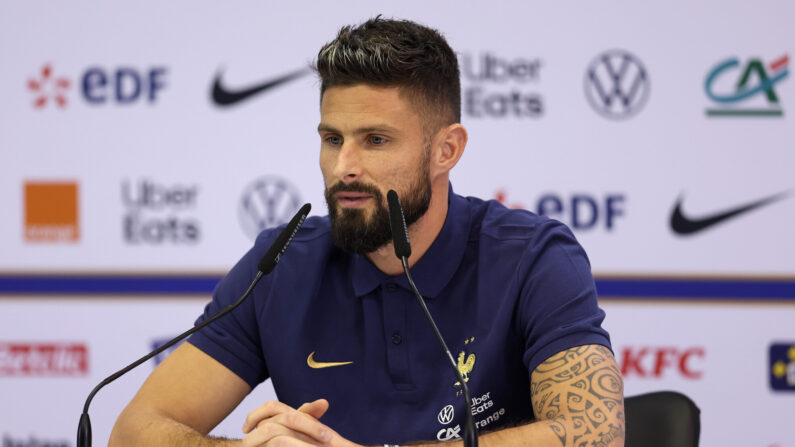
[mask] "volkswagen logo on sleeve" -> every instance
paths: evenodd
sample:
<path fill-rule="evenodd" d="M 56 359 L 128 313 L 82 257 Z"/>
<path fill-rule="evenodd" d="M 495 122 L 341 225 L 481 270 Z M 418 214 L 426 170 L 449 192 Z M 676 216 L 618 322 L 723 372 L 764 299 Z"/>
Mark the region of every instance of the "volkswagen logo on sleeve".
<path fill-rule="evenodd" d="M 643 107 L 648 99 L 650 88 L 650 80 L 647 70 L 638 58 L 623 50 L 611 50 L 601 54 L 594 59 L 587 68 L 584 82 L 586 98 L 591 106 L 601 115 L 606 118 L 616 120 L 624 120 L 635 116 Z"/>
<path fill-rule="evenodd" d="M 265 176 L 257 179 L 246 186 L 241 197 L 238 208 L 239 221 L 245 234 L 253 240 L 263 230 L 288 222 L 302 204 L 301 196 L 297 188 L 285 179 L 275 176 Z"/>

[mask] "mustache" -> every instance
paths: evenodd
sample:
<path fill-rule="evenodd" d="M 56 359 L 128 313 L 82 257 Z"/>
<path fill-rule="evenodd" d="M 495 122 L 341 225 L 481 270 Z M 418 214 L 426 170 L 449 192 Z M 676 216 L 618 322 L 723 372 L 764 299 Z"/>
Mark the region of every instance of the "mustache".
<path fill-rule="evenodd" d="M 356 192 L 368 194 L 381 201 L 383 199 L 381 191 L 373 185 L 356 182 L 348 184 L 337 182 L 337 183 L 326 189 L 326 199 L 330 201 L 333 199 L 333 195 L 339 192 Z"/>

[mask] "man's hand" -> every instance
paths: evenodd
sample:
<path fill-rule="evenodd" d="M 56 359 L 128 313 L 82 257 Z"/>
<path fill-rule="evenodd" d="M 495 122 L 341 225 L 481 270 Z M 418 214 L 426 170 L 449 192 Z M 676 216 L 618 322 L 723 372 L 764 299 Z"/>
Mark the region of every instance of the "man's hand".
<path fill-rule="evenodd" d="M 313 446 L 354 447 L 358 445 L 343 438 L 333 430 L 317 420 L 327 411 L 329 404 L 324 398 L 312 402 L 304 404 L 296 410 L 278 401 L 269 401 L 248 414 L 242 429 L 247 435 L 242 441 L 242 445 L 246 447 L 279 445 L 280 446 Z"/>

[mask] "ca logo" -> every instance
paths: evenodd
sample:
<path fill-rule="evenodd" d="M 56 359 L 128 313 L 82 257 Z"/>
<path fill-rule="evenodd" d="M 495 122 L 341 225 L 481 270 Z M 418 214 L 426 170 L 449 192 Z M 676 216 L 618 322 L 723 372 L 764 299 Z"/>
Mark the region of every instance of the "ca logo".
<path fill-rule="evenodd" d="M 454 427 L 450 428 L 444 428 L 440 430 L 437 434 L 437 440 L 442 441 L 447 441 L 453 439 L 460 439 L 460 432 L 461 428 L 459 424 Z"/>

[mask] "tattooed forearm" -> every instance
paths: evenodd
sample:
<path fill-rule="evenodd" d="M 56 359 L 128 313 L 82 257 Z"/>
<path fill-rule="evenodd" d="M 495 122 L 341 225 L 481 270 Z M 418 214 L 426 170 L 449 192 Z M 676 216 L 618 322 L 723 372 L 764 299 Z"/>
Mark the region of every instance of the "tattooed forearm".
<path fill-rule="evenodd" d="M 612 354 L 607 348 L 597 345 L 587 345 L 569 349 L 552 356 L 536 368 L 531 377 L 531 391 L 534 409 L 537 418 L 547 423 L 558 439 L 562 447 L 608 446 L 623 445 L 624 431 L 623 385 L 620 373 Z"/>

